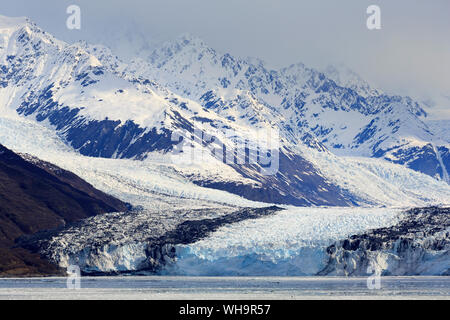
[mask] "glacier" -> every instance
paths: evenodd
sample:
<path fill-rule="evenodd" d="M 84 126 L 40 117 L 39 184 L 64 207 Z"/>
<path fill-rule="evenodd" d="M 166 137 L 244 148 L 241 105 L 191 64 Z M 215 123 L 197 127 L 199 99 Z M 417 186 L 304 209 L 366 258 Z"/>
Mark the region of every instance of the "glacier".
<path fill-rule="evenodd" d="M 286 208 L 260 208 L 258 214 L 252 209 L 244 209 L 236 213 L 232 210 L 189 212 L 183 219 L 142 212 L 123 214 L 110 214 L 103 217 L 95 217 L 56 233 L 33 239 L 27 244 L 37 248 L 42 255 L 63 267 L 76 263 L 86 275 L 129 274 L 185 276 L 366 276 L 375 273 L 383 276 L 448 275 L 450 271 L 450 252 L 449 248 L 450 212 L 448 208 L 431 207 L 411 210 L 382 208 Z"/>
<path fill-rule="evenodd" d="M 289 207 L 274 216 L 240 222 L 222 227 L 205 239 L 192 244 L 176 246 L 177 260 L 163 269 L 162 274 L 196 276 L 200 275 L 217 276 L 308 276 L 315 275 L 327 266 L 327 257 L 326 249 L 333 242 L 369 229 L 393 225 L 401 219 L 401 210 L 397 209 L 361 208 L 301 208 Z"/>
<path fill-rule="evenodd" d="M 78 175 L 98 189 L 111 194 L 126 202 L 150 208 L 158 207 L 172 209 L 172 203 L 178 203 L 179 208 L 185 207 L 182 202 L 190 203 L 194 200 L 199 203 L 203 201 L 245 207 L 263 207 L 269 204 L 250 200 L 224 191 L 201 187 L 191 182 L 187 177 L 199 174 L 206 179 L 226 179 L 244 181 L 233 169 L 223 163 L 211 162 L 194 163 L 189 166 L 173 164 L 171 157 L 157 152 L 149 154 L 148 158 L 142 161 L 123 159 L 110 159 L 87 157 L 74 151 L 52 130 L 43 123 L 38 123 L 30 119 L 24 118 L 7 109 L 0 117 L 0 143 L 17 152 L 30 154 Z M 354 157 L 341 158 L 330 153 L 318 152 L 311 149 L 299 149 L 306 159 L 311 159 L 326 176 L 337 184 L 350 190 L 362 206 L 413 206 L 446 205 L 450 196 L 450 186 L 443 182 L 401 166 L 374 159 Z"/>
<path fill-rule="evenodd" d="M 227 192 L 201 187 L 192 183 L 182 175 L 183 169 L 172 166 L 162 154 L 154 153 L 144 161 L 121 159 L 107 159 L 86 157 L 75 152 L 63 142 L 57 134 L 42 123 L 37 123 L 13 113 L 5 113 L 0 118 L 0 142 L 22 153 L 28 153 L 72 171 L 96 187 L 136 206 L 139 210 L 129 213 L 108 214 L 88 220 L 83 228 L 74 228 L 53 236 L 48 253 L 62 268 L 77 262 L 86 274 L 105 274 L 128 273 L 141 269 L 150 256 L 156 261 L 164 256 L 164 262 L 156 272 L 160 274 L 179 275 L 313 275 L 326 268 L 328 259 L 327 248 L 334 243 L 354 234 L 364 233 L 368 230 L 395 225 L 401 218 L 401 211 L 410 206 L 437 204 L 447 204 L 450 197 L 449 185 L 428 176 L 397 165 L 374 159 L 348 157 L 344 159 L 328 154 L 307 150 L 308 157 L 316 157 L 315 162 L 331 178 L 342 184 L 352 185 L 354 189 L 366 203 L 373 202 L 369 207 L 343 208 L 303 208 L 283 206 L 284 210 L 274 216 L 224 226 L 202 240 L 191 244 L 162 246 L 149 253 L 151 242 L 145 242 L 149 235 L 163 235 L 185 221 L 194 221 L 200 219 L 212 219 L 229 214 L 243 207 L 262 208 L 268 204 L 248 200 Z M 222 168 L 213 165 L 211 170 L 220 177 Z M 145 230 L 144 234 L 135 230 Z"/>

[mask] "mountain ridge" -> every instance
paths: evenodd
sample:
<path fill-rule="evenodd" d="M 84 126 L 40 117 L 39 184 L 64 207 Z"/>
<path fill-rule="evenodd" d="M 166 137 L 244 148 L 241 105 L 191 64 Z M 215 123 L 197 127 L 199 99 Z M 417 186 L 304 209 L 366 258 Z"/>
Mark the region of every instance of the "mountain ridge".
<path fill-rule="evenodd" d="M 359 83 L 354 83 L 355 79 L 350 79 L 348 88 L 334 81 L 339 79 L 338 70 L 334 69 L 335 79 L 328 79 L 325 74 L 307 67 L 300 63 L 277 71 L 265 68 L 262 62 L 252 66 L 245 60 L 235 58 L 227 54 L 220 54 L 213 49 L 209 49 L 203 41 L 190 37 L 182 37 L 171 43 L 167 43 L 148 56 L 150 67 L 139 64 L 132 71 L 146 73 L 180 94 L 185 94 L 204 105 L 209 105 L 218 101 L 223 105 L 231 104 L 242 90 L 250 92 L 260 105 L 265 105 L 270 109 L 282 109 L 280 117 L 286 117 L 281 125 L 298 132 L 312 132 L 315 138 L 334 153 L 361 156 L 378 157 L 401 164 L 441 179 L 446 178 L 444 173 L 448 168 L 448 143 L 435 135 L 421 119 L 427 115 L 420 105 L 409 97 L 391 96 L 371 87 L 356 74 L 352 73 Z M 430 172 L 423 169 L 431 159 L 427 154 L 431 154 L 434 168 Z M 431 150 L 435 144 L 442 148 L 443 156 Z M 335 119 L 350 117 L 351 121 L 340 121 Z M 439 156 L 445 159 L 444 166 L 438 161 Z M 349 131 L 354 132 L 348 136 Z"/>
<path fill-rule="evenodd" d="M 446 177 L 444 167 L 448 162 L 448 147 L 428 142 L 432 134 L 418 117 L 423 113 L 421 107 L 411 99 L 384 95 L 362 97 L 353 89 L 340 86 L 320 72 L 299 64 L 278 71 L 266 69 L 264 63 L 235 58 L 228 54 L 221 55 L 197 38 L 182 36 L 170 51 L 164 64 L 171 64 L 175 73 L 181 65 L 181 75 L 156 69 L 150 63 L 140 60 L 128 64 L 120 60 L 107 48 L 82 42 L 69 45 L 52 38 L 34 25 L 11 39 L 14 56 L 0 51 L 4 61 L 0 67 L 8 72 L 0 77 L 0 98 L 10 110 L 34 119 L 55 130 L 66 143 L 83 155 L 96 157 L 143 160 L 153 152 L 171 153 L 179 142 L 171 140 L 174 133 L 180 133 L 183 139 L 190 139 L 194 130 L 201 129 L 203 133 L 216 132 L 218 141 L 231 148 L 235 141 L 224 133 L 231 128 L 238 137 L 261 130 L 280 130 L 280 170 L 273 176 L 266 177 L 261 174 L 262 166 L 228 164 L 215 160 L 218 167 L 228 166 L 244 179 L 255 183 L 242 185 L 241 181 L 222 179 L 214 182 L 205 175 L 192 179 L 196 184 L 245 195 L 250 199 L 281 203 L 301 205 L 354 205 L 361 202 L 342 181 L 330 180 L 312 157 L 306 157 L 309 148 L 325 153 L 382 158 L 441 179 Z M 418 128 L 422 139 L 411 139 L 393 135 L 398 132 L 406 136 Z M 178 62 L 177 55 L 187 48 L 189 60 Z M 205 142 L 192 141 L 195 149 L 204 148 Z M 202 68 L 200 73 L 189 61 Z"/>

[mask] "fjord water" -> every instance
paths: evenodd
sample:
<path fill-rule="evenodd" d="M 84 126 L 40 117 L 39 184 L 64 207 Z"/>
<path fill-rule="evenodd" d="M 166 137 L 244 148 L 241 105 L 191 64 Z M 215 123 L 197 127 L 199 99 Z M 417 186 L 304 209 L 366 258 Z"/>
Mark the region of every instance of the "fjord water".
<path fill-rule="evenodd" d="M 118 277 L 81 277 L 81 289 L 67 289 L 67 278 L 42 278 L 0 279 L 0 299 L 115 299 L 168 299 L 173 300 L 184 299 L 323 299 L 450 299 L 450 277 L 381 277 L 381 289 L 369 289 L 367 285 L 367 278 L 319 277 L 173 277 L 151 276 L 120 276 Z"/>

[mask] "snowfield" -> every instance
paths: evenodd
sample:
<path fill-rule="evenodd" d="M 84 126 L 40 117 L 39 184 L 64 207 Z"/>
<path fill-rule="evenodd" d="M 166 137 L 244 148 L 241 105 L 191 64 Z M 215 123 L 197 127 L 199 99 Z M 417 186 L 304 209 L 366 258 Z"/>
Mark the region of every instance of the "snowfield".
<path fill-rule="evenodd" d="M 187 165 L 172 163 L 172 155 L 154 152 L 144 161 L 96 158 L 83 156 L 74 151 L 62 141 L 60 137 L 45 122 L 41 123 L 16 115 L 13 111 L 4 109 L 0 119 L 0 143 L 16 152 L 29 154 L 73 172 L 97 188 L 132 204 L 150 208 L 172 209 L 175 202 L 179 207 L 184 200 L 215 203 L 244 207 L 261 207 L 269 204 L 247 200 L 242 197 L 223 191 L 198 186 L 189 181 L 187 177 L 196 174 L 204 178 L 244 181 L 232 168 L 218 161 L 203 161 L 204 169 L 197 162 Z M 341 158 L 325 152 L 318 152 L 310 148 L 305 148 L 300 150 L 305 158 L 310 159 L 331 181 L 355 194 L 360 199 L 359 204 L 365 206 L 386 206 L 403 207 L 448 204 L 450 197 L 450 186 L 444 182 L 400 166 L 376 159 L 349 157 Z"/>
<path fill-rule="evenodd" d="M 394 164 L 378 159 L 359 157 L 340 157 L 328 152 L 317 152 L 316 150 L 301 148 L 301 154 L 307 159 L 316 164 L 320 169 L 331 181 L 348 190 L 368 205 L 378 205 L 407 207 L 428 205 L 432 204 L 441 205 L 449 204 L 450 200 L 449 185 L 444 181 L 438 181 L 429 176 L 414 171 L 399 165 Z"/>
<path fill-rule="evenodd" d="M 16 152 L 32 154 L 42 160 L 50 162 L 62 168 L 73 172 L 97 188 L 133 205 L 151 209 L 171 210 L 185 208 L 193 209 L 205 206 L 208 202 L 211 207 L 223 204 L 234 206 L 257 207 L 266 206 L 266 204 L 250 201 L 236 195 L 219 190 L 203 188 L 196 185 L 183 178 L 170 163 L 170 157 L 155 153 L 151 160 L 138 161 L 123 159 L 110 159 L 86 157 L 75 152 L 61 141 L 54 131 L 34 121 L 15 115 L 8 117 L 0 116 L 0 143 Z"/>

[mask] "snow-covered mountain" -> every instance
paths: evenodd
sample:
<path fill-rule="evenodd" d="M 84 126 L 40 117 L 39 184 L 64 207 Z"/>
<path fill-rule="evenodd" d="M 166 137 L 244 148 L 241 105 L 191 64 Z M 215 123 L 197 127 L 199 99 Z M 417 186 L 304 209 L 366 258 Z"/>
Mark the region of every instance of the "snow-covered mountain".
<path fill-rule="evenodd" d="M 353 90 L 358 93 L 358 95 L 362 96 L 366 98 L 372 96 L 376 96 L 381 94 L 381 91 L 370 84 L 354 71 L 342 64 L 337 65 L 329 65 L 322 71 L 327 77 L 335 82 L 338 86 L 349 88 Z"/>
<path fill-rule="evenodd" d="M 189 35 L 184 35 L 174 41 L 167 43 L 150 54 L 147 59 L 138 59 L 126 70 L 131 73 L 155 79 L 175 92 L 193 99 L 205 107 L 237 121 L 243 120 L 256 121 L 257 116 L 251 111 L 257 110 L 256 114 L 263 115 L 282 129 L 294 144 L 299 140 L 305 141 L 306 136 L 313 135 L 309 138 L 315 146 L 323 144 L 335 154 L 382 158 L 408 167 L 448 182 L 449 158 L 449 143 L 439 135 L 432 131 L 422 119 L 426 114 L 420 105 L 408 97 L 392 96 L 372 87 L 355 73 L 342 67 L 329 67 L 323 73 L 300 64 L 290 66 L 280 70 L 269 70 L 262 62 L 236 58 L 228 54 L 222 54 L 209 47 L 201 40 Z"/>
<path fill-rule="evenodd" d="M 236 149 L 231 163 L 222 161 L 220 153 L 208 154 L 192 163 L 183 158 L 186 152 L 175 156 L 178 172 L 196 185 L 228 191 L 256 201 L 300 205 L 341 205 L 398 203 L 407 194 L 407 198 L 428 199 L 426 190 L 415 191 L 411 186 L 420 181 L 425 185 L 441 190 L 447 188 L 404 170 L 411 177 L 410 184 L 403 184 L 379 174 L 390 170 L 381 162 L 374 162 L 377 178 L 373 178 L 373 169 L 359 170 L 356 180 L 350 160 L 334 154 L 385 158 L 397 163 L 407 163 L 409 167 L 433 176 L 449 177 L 443 169 L 448 162 L 447 144 L 439 142 L 419 118 L 423 111 L 418 104 L 408 98 L 387 96 L 376 90 L 367 89 L 365 94 L 337 84 L 322 73 L 299 64 L 277 71 L 267 69 L 261 61 L 253 59 L 240 59 L 216 52 L 199 39 L 185 35 L 150 54 L 147 60 L 136 60 L 130 63 L 123 62 L 106 47 L 83 43 L 68 44 L 54 38 L 27 19 L 0 17 L 1 46 L 0 51 L 0 99 L 4 113 L 14 113 L 31 118 L 56 132 L 61 139 L 82 155 L 94 157 L 143 160 L 156 155 L 171 153 L 179 147 L 181 139 L 196 151 L 223 144 L 225 150 L 233 150 L 236 143 L 248 139 L 253 143 L 261 131 L 276 131 L 278 146 L 270 152 L 277 154 L 277 169 L 273 175 L 265 175 L 265 166 L 258 163 L 238 163 L 239 156 L 248 161 L 252 152 L 261 152 L 248 143 L 240 155 Z M 362 186 L 370 184 L 375 188 L 369 192 Z M 385 190 L 392 190 L 392 198 L 384 196 Z M 214 139 L 205 137 L 213 132 Z"/>
<path fill-rule="evenodd" d="M 180 131 L 181 136 L 189 137 L 200 122 L 203 127 L 202 132 L 224 129 L 215 135 L 222 144 L 231 148 L 234 144 L 233 137 L 228 138 L 222 131 L 233 130 L 236 136 L 241 137 L 245 134 L 256 136 L 258 130 L 270 129 L 270 123 L 260 114 L 259 125 L 251 127 L 245 122 L 240 123 L 209 110 L 198 103 L 175 94 L 151 80 L 122 72 L 123 64 L 116 58 L 108 54 L 106 48 L 89 46 L 84 43 L 66 44 L 53 38 L 27 19 L 2 18 L 0 29 L 5 45 L 0 53 L 2 73 L 1 78 L 2 87 L 0 96 L 6 108 L 16 110 L 21 115 L 31 117 L 55 129 L 64 140 L 83 155 L 99 157 L 145 159 L 149 152 L 168 152 L 180 141 L 172 141 L 174 131 Z M 327 181 L 313 165 L 296 153 L 284 148 L 280 153 L 280 169 L 276 176 L 264 176 L 259 165 L 245 166 L 228 165 L 211 157 L 218 172 L 226 172 L 230 166 L 239 178 L 230 180 L 225 175 L 219 181 L 201 175 L 192 178 L 196 183 L 245 195 L 250 199 L 302 205 L 317 204 L 348 205 L 353 203 L 352 197 L 339 187 Z M 203 142 L 194 142 L 197 147 L 202 147 Z M 97 51 L 99 58 L 88 51 Z M 280 179 L 283 175 L 288 178 Z"/>
<path fill-rule="evenodd" d="M 186 35 L 133 62 L 122 61 L 108 48 L 83 42 L 68 44 L 56 39 L 25 18 L 0 18 L 0 143 L 29 159 L 36 157 L 73 172 L 96 188 L 132 205 L 133 211 L 112 213 L 84 220 L 78 224 L 19 241 L 62 267 L 75 262 L 87 273 L 144 272 L 155 271 L 173 274 L 242 274 L 313 275 L 335 264 L 335 257 L 326 250 L 332 245 L 339 246 L 341 240 L 358 235 L 362 237 L 373 228 L 390 228 L 395 236 L 403 224 L 401 207 L 448 204 L 450 189 L 444 168 L 448 165 L 448 128 L 437 122 L 430 126 L 421 120 L 423 109 L 410 98 L 389 96 L 365 83 L 355 74 L 329 69 L 329 76 L 300 64 L 279 70 L 270 70 L 258 59 L 241 59 L 217 52 L 195 37 Z M 439 254 L 438 261 L 431 259 L 436 274 L 442 274 L 441 250 L 425 247 L 426 254 Z M 260 133 L 276 133 L 275 145 L 258 149 L 259 139 L 275 142 Z M 367 248 L 361 247 L 345 264 L 353 263 Z M 231 150 L 232 162 L 223 161 L 221 155 Z M 405 253 L 387 248 L 390 252 L 380 252 L 380 256 Z M 444 223 L 446 229 L 448 210 L 435 224 Z M 267 175 L 268 169 L 275 161 L 277 169 Z M 235 150 L 235 145 L 244 142 L 244 148 Z M 428 225 L 434 238 L 435 225 Z M 256 153 L 258 162 L 248 162 Z M 361 258 L 359 269 L 367 262 Z M 326 205 L 332 208 L 309 208 Z M 358 205 L 372 208 L 350 208 Z M 390 239 L 389 246 L 399 239 Z"/>

